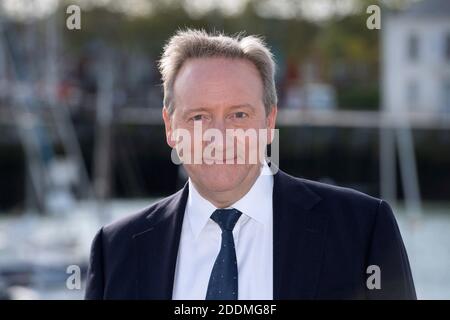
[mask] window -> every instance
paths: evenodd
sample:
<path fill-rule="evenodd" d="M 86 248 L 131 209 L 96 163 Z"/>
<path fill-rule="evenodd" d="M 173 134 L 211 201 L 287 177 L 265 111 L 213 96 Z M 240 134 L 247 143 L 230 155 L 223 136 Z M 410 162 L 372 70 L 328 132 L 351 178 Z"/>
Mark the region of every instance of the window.
<path fill-rule="evenodd" d="M 418 59 L 419 53 L 419 40 L 417 36 L 418 35 L 412 34 L 408 39 L 408 57 L 410 61 L 415 61 Z"/>
<path fill-rule="evenodd" d="M 445 60 L 449 62 L 450 62 L 450 32 L 448 32 L 445 38 L 445 42 L 444 46 L 445 50 Z"/>
<path fill-rule="evenodd" d="M 414 80 L 413 80 L 408 83 L 406 90 L 406 109 L 410 111 L 412 111 L 416 110 L 418 106 L 419 94 L 419 88 L 418 83 Z"/>

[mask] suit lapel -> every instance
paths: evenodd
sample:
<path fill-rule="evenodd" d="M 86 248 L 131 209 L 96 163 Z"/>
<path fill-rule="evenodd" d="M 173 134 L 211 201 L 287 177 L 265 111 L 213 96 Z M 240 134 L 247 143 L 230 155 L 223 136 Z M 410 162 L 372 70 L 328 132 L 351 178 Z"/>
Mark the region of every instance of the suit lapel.
<path fill-rule="evenodd" d="M 273 204 L 273 296 L 275 300 L 284 299 L 313 299 L 315 295 L 321 266 L 326 235 L 328 213 L 313 209 L 321 198 L 302 182 L 278 170 L 274 177 Z M 133 235 L 134 249 L 137 263 L 136 274 L 137 299 L 172 299 L 172 295 L 176 263 L 183 219 L 188 193 L 188 184 L 184 188 L 163 204 L 153 210 L 147 217 L 148 225 L 140 232 Z"/>
<path fill-rule="evenodd" d="M 137 264 L 136 277 L 137 295 L 138 299 L 172 299 L 172 294 L 175 270 L 183 218 L 188 194 L 188 184 L 170 199 L 158 207 L 147 216 L 148 225 L 143 231 L 133 235 L 134 248 Z"/>
<path fill-rule="evenodd" d="M 311 299 L 315 297 L 321 266 L 326 235 L 327 213 L 313 208 L 322 199 L 300 180 L 294 178 L 279 170 L 274 177 L 273 203 L 274 227 L 273 239 L 274 287 L 274 299 Z"/>

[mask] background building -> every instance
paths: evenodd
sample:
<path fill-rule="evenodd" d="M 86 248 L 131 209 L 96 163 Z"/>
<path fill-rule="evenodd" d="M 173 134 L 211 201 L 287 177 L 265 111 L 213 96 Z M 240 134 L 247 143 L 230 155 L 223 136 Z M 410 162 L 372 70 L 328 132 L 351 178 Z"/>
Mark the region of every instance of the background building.
<path fill-rule="evenodd" d="M 385 12 L 382 17 L 383 25 L 382 29 L 383 43 L 383 95 L 384 107 L 389 110 L 432 112 L 450 112 L 450 1 L 442 0 L 429 0 L 415 3 L 405 10 L 396 12 Z"/>

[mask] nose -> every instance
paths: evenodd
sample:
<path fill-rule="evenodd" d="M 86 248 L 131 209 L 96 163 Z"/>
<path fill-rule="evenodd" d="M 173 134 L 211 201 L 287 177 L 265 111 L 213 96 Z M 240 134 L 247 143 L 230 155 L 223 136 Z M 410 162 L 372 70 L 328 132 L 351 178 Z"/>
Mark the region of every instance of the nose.
<path fill-rule="evenodd" d="M 226 129 L 226 125 L 224 119 L 218 117 L 216 118 L 215 118 L 212 124 L 212 128 L 214 128 L 219 130 L 223 133 L 221 134 L 225 134 Z"/>
<path fill-rule="evenodd" d="M 211 122 L 207 129 L 214 129 L 214 131 L 210 131 L 209 134 L 213 137 L 210 141 L 205 144 L 209 145 L 211 143 L 215 144 L 216 152 L 225 152 L 226 138 L 226 124 L 225 120 L 219 117 L 217 117 Z"/>

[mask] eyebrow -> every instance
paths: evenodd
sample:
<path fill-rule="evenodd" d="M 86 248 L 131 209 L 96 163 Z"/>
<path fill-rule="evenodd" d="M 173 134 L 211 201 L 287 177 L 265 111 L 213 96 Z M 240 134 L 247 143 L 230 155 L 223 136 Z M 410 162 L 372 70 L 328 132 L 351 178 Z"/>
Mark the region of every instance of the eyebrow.
<path fill-rule="evenodd" d="M 200 112 L 210 112 L 211 110 L 211 108 L 199 107 L 191 109 L 185 111 L 184 114 L 185 115 L 189 115 L 193 113 Z M 246 103 L 242 104 L 239 104 L 230 106 L 229 109 L 230 109 L 249 108 L 253 110 L 255 110 L 254 109 L 253 105 Z"/>
<path fill-rule="evenodd" d="M 244 104 L 240 104 L 231 106 L 230 109 L 246 108 L 254 109 L 254 106 L 250 104 L 246 103 Z"/>
<path fill-rule="evenodd" d="M 189 114 L 197 112 L 207 112 L 210 110 L 207 108 L 203 107 L 200 107 L 191 109 L 185 111 L 184 114 Z"/>

